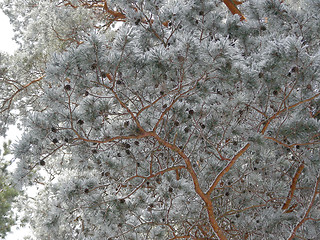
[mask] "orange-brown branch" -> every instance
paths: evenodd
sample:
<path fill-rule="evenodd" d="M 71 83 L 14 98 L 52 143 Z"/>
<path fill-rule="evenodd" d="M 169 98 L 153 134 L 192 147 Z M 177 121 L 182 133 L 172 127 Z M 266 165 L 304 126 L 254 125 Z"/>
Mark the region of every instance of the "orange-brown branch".
<path fill-rule="evenodd" d="M 62 38 L 56 30 L 52 27 L 52 28 L 56 35 L 59 40 L 62 41 L 66 42 L 67 41 L 72 42 L 76 42 L 77 44 L 78 45 L 83 44 L 83 41 L 80 41 L 76 39 L 71 37 L 67 38 Z"/>
<path fill-rule="evenodd" d="M 159 175 L 162 175 L 167 172 L 181 170 L 181 169 L 185 169 L 185 166 L 179 165 L 177 166 L 169 167 L 165 169 L 160 170 L 155 173 L 150 173 L 150 175 L 148 176 L 136 175 L 129 178 L 124 181 L 124 183 L 126 183 L 136 178 L 139 178 L 147 180 L 155 177 Z"/>
<path fill-rule="evenodd" d="M 293 230 L 288 240 L 293 240 L 294 236 L 295 238 L 296 233 L 301 226 L 302 226 L 305 221 L 310 220 L 311 220 L 308 216 L 315 201 L 318 194 L 320 193 L 318 189 L 320 181 L 320 177 L 318 177 L 316 182 L 312 198 L 308 207 L 308 208 L 305 213 L 303 217 L 296 226 Z"/>
<path fill-rule="evenodd" d="M 190 160 L 186 154 L 181 149 L 174 145 L 166 141 L 154 132 L 150 132 L 153 138 L 154 138 L 161 144 L 167 147 L 173 151 L 179 154 L 180 156 L 184 161 L 186 165 L 186 168 L 190 175 L 193 181 L 194 187 L 196 192 L 201 198 L 205 203 L 211 227 L 213 228 L 215 232 L 219 239 L 223 240 L 227 240 L 227 239 L 224 232 L 220 226 L 219 226 L 214 213 L 214 208 L 210 195 L 205 194 L 201 188 L 197 175 L 192 166 L 192 164 Z"/>
<path fill-rule="evenodd" d="M 213 191 L 218 184 L 222 178 L 231 168 L 239 157 L 245 153 L 246 151 L 250 146 L 250 145 L 251 144 L 247 143 L 232 159 L 227 165 L 218 175 L 215 179 L 211 186 L 210 187 L 206 194 L 208 196 L 210 196 Z"/>
<path fill-rule="evenodd" d="M 292 146 L 285 143 L 273 137 L 271 137 L 265 136 L 264 138 L 271 140 L 285 147 L 289 148 L 293 147 Z"/>
<path fill-rule="evenodd" d="M 273 120 L 281 114 L 285 112 L 302 104 L 310 101 L 320 96 L 320 93 L 317 94 L 312 97 L 298 102 L 290 106 L 286 107 L 285 107 L 281 110 L 280 110 L 268 119 L 264 127 L 261 132 L 263 134 L 265 133 L 268 127 L 272 120 Z"/>
<path fill-rule="evenodd" d="M 316 141 L 310 142 L 301 143 L 287 144 L 273 137 L 270 137 L 266 136 L 263 138 L 271 140 L 285 147 L 289 148 L 293 148 L 295 146 L 304 146 L 313 145 L 320 144 L 320 141 Z"/>
<path fill-rule="evenodd" d="M 232 14 L 237 14 L 239 15 L 241 20 L 245 20 L 245 18 L 243 14 L 241 12 L 237 7 L 236 5 L 238 5 L 242 3 L 242 2 L 231 0 L 223 0 L 224 4 L 228 7 Z"/>
<path fill-rule="evenodd" d="M 219 182 L 225 174 L 229 171 L 236 161 L 250 146 L 250 145 L 248 142 L 232 159 L 227 165 L 218 175 L 210 187 L 206 195 L 210 195 L 218 184 Z M 320 94 L 316 94 L 316 95 L 308 99 L 306 99 L 290 106 L 283 109 L 274 114 L 272 117 L 271 116 L 262 130 L 261 133 L 264 134 L 271 121 L 273 120 L 282 113 L 299 105 L 305 103 L 314 99 L 320 95 Z M 296 180 L 298 180 L 298 175 Z M 303 169 L 302 167 L 301 172 Z M 301 174 L 300 172 L 299 175 Z"/>
<path fill-rule="evenodd" d="M 107 1 L 105 1 L 104 6 L 104 10 L 115 18 L 115 20 L 121 19 L 125 19 L 126 17 L 123 13 L 111 10 L 108 6 L 107 3 Z"/>
<path fill-rule="evenodd" d="M 288 209 L 289 206 L 293 197 L 295 189 L 296 189 L 296 185 L 298 181 L 299 177 L 301 174 L 304 168 L 304 164 L 301 164 L 297 170 L 294 177 L 293 176 L 292 182 L 288 196 L 286 201 L 282 207 L 282 210 L 284 210 Z"/>
<path fill-rule="evenodd" d="M 125 21 L 126 19 L 126 15 L 124 13 L 116 11 L 111 10 L 108 6 L 106 0 L 103 6 L 104 10 L 114 18 L 113 21 Z M 155 20 L 151 19 L 144 18 L 140 21 L 143 23 L 152 25 L 154 21 Z M 169 22 L 171 21 L 164 21 L 166 22 L 162 22 L 162 25 L 166 27 L 169 27 Z M 133 8 L 137 11 L 139 10 L 137 8 Z"/>
<path fill-rule="evenodd" d="M 23 86 L 19 89 L 12 95 L 9 98 L 5 100 L 0 108 L 1 109 L 0 112 L 1 113 L 9 109 L 13 100 L 16 95 L 17 95 L 22 91 L 27 88 L 31 85 L 37 82 L 38 82 L 44 78 L 44 75 L 42 76 L 37 79 L 35 79 L 31 81 L 30 82 Z M 8 102 L 8 106 L 6 108 L 5 106 Z"/>

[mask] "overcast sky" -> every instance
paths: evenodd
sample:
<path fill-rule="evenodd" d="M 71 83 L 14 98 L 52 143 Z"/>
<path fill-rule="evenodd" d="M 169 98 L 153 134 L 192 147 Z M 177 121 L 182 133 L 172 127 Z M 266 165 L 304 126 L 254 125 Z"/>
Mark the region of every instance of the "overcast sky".
<path fill-rule="evenodd" d="M 0 51 L 3 51 L 12 54 L 17 47 L 17 45 L 12 39 L 14 35 L 13 32 L 12 28 L 10 25 L 9 19 L 1 10 L 0 12 L 0 30 L 1 34 L 0 41 Z"/>

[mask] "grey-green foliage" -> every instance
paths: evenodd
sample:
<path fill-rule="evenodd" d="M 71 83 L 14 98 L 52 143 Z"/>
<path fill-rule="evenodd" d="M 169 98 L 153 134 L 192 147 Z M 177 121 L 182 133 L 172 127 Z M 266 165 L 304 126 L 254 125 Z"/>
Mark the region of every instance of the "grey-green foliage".
<path fill-rule="evenodd" d="M 7 170 L 8 162 L 7 164 L 3 158 L 4 156 L 9 154 L 10 152 L 9 148 L 10 142 L 10 140 L 7 144 L 6 141 L 3 145 L 3 153 L 1 154 L 0 165 L 0 238 L 4 238 L 9 231 L 10 233 L 10 229 L 15 223 L 15 219 L 13 215 L 12 208 L 12 203 L 15 196 L 17 196 L 17 191 L 11 186 L 10 185 L 10 177 L 11 177 Z"/>
<path fill-rule="evenodd" d="M 23 91 L 16 108 L 25 102 L 28 111 L 21 111 L 18 117 L 23 123 L 24 133 L 14 150 L 18 163 L 16 174 L 17 184 L 34 184 L 40 182 L 45 185 L 35 198 L 29 199 L 31 207 L 25 209 L 38 239 L 140 239 L 200 238 L 216 239 L 217 231 L 209 220 L 208 200 L 213 204 L 215 218 L 227 239 L 281 239 L 289 237 L 310 206 L 309 218 L 295 233 L 301 237 L 315 239 L 319 236 L 319 194 L 314 188 L 319 181 L 319 121 L 315 116 L 319 108 L 320 53 L 319 48 L 319 4 L 315 1 L 306 1 L 298 9 L 277 0 L 248 1 L 240 6 L 247 20 L 241 22 L 238 16 L 231 16 L 221 1 L 161 1 L 108 1 L 109 8 L 125 13 L 126 20 L 110 39 L 104 31 L 96 29 L 90 20 L 79 33 L 73 24 L 60 27 L 62 32 L 75 31 L 75 35 L 82 44 L 63 45 L 53 36 L 43 49 L 44 35 L 35 36 L 34 26 L 48 26 L 44 15 L 29 14 L 24 25 L 20 25 L 23 42 L 21 52 L 17 53 L 12 63 L 29 51 L 28 60 L 45 50 L 50 53 L 44 58 L 35 58 L 31 62 L 42 67 L 40 72 L 46 76 L 30 90 Z M 82 15 L 95 20 L 96 8 L 74 8 L 52 1 L 41 1 L 36 10 L 43 14 L 50 5 L 53 19 L 64 18 L 66 23 L 81 22 Z M 240 150 L 241 156 L 219 182 L 208 198 L 198 193 L 206 192 Z M 289 208 L 283 209 L 298 169 L 303 163 L 304 169 L 298 179 Z M 11 68 L 6 77 L 25 84 L 28 80 Z M 11 13 L 19 15 L 24 8 L 18 11 L 8 5 Z M 77 7 L 83 1 L 69 1 Z M 26 64 L 20 68 L 33 73 Z"/>

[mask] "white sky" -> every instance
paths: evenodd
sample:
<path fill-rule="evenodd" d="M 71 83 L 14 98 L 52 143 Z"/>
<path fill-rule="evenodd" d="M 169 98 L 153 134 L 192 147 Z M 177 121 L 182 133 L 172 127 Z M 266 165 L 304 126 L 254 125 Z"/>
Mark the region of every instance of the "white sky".
<path fill-rule="evenodd" d="M 18 45 L 12 40 L 13 36 L 14 36 L 12 28 L 10 25 L 9 19 L 1 10 L 0 13 L 0 30 L 1 34 L 0 41 L 0 51 L 3 51 L 9 53 L 9 54 L 13 54 L 14 50 L 17 49 Z M 1 3 L 2 1 L 0 0 L 0 1 Z"/>

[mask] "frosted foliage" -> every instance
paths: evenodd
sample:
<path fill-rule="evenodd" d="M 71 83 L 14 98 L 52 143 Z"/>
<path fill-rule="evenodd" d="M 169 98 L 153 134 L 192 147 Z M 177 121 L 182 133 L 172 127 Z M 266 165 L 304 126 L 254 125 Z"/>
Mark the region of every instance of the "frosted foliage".
<path fill-rule="evenodd" d="M 247 20 L 241 21 L 239 15 L 232 15 L 222 1 L 117 1 L 40 1 L 36 5 L 37 15 L 32 8 L 24 12 L 28 5 L 20 6 L 17 1 L 5 6 L 12 15 L 27 19 L 24 23 L 14 23 L 20 27 L 21 49 L 12 60 L 22 72 L 9 68 L 6 78 L 18 86 L 14 104 L 6 101 L 2 107 L 6 115 L 16 108 L 20 110 L 17 119 L 23 122 L 24 135 L 14 148 L 17 163 L 16 182 L 20 184 L 36 184 L 41 182 L 44 186 L 35 198 L 30 198 L 24 204 L 27 215 L 38 239 L 290 239 L 294 237 L 316 239 L 320 236 L 319 183 L 320 98 L 319 93 L 320 65 L 319 34 L 319 4 L 315 1 L 309 1 L 298 8 L 276 0 L 247 1 L 238 7 Z M 27 54 L 28 59 L 42 70 L 38 73 L 34 68 L 17 62 Z M 51 23 L 55 26 L 61 37 L 49 30 Z M 35 30 L 44 29 L 40 35 L 34 35 Z M 110 31 L 111 24 L 116 25 L 116 30 Z M 14 94 L 16 90 L 12 88 L 7 95 Z M 36 80 L 25 79 L 27 74 Z"/>

